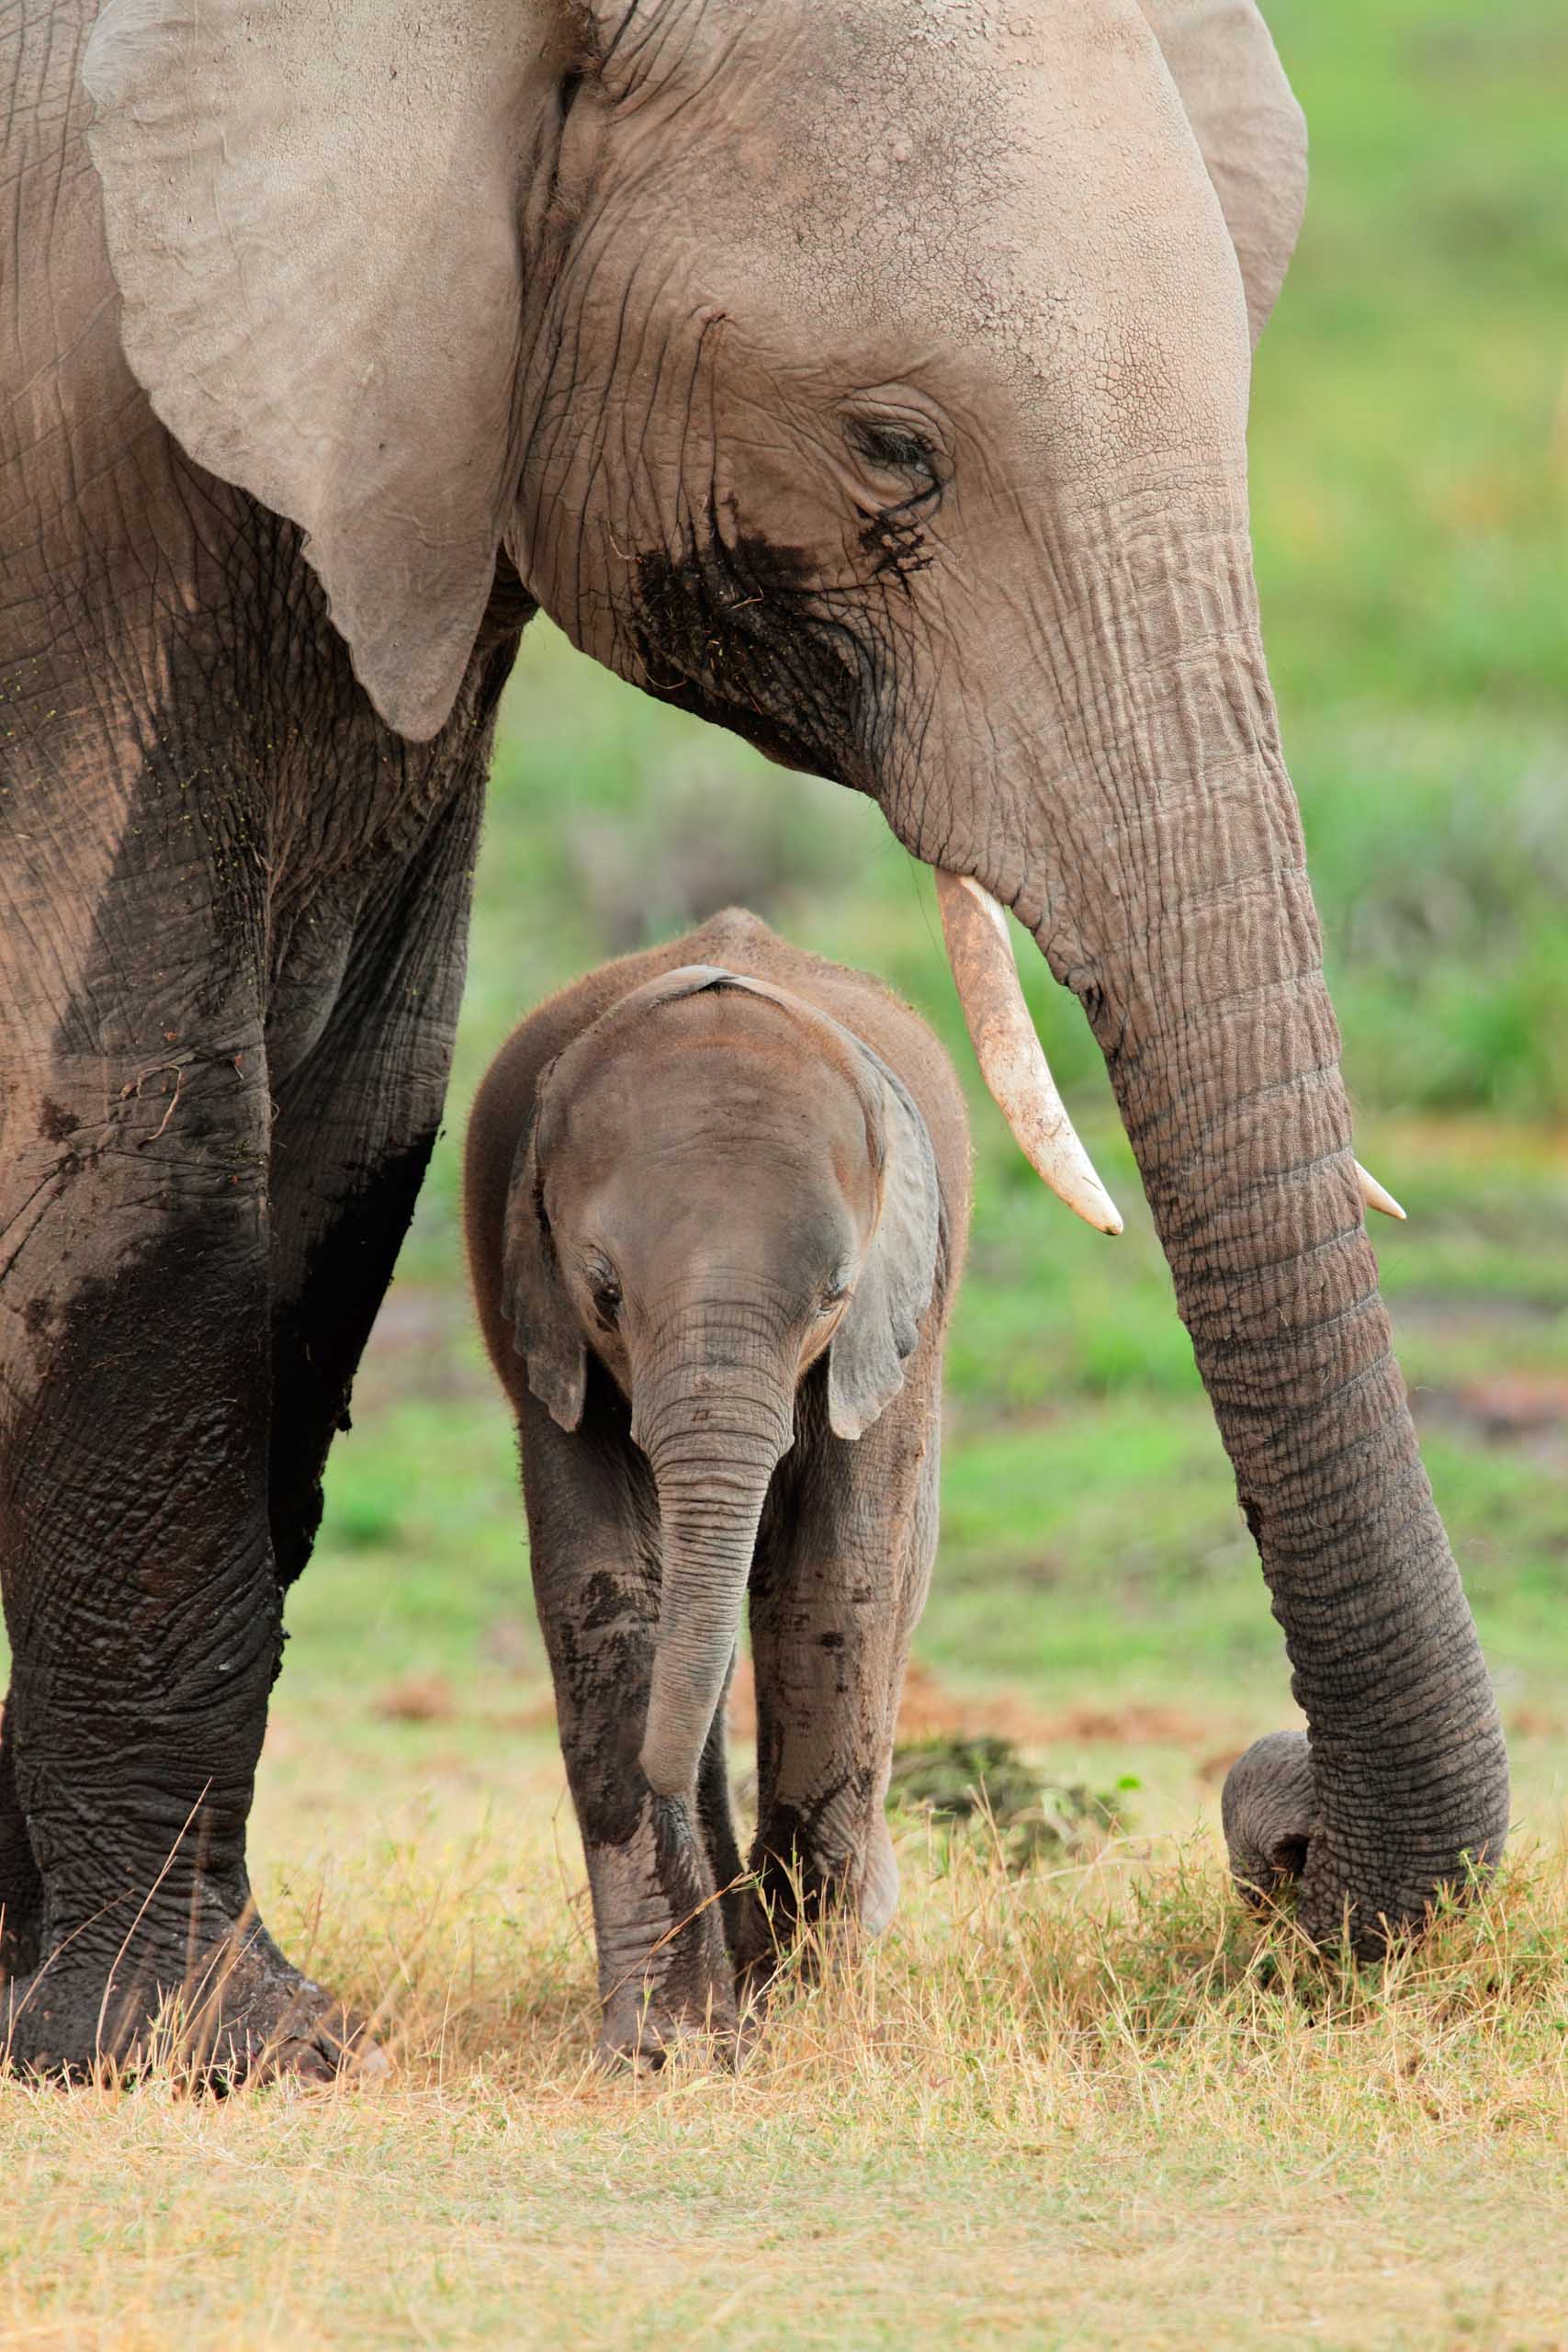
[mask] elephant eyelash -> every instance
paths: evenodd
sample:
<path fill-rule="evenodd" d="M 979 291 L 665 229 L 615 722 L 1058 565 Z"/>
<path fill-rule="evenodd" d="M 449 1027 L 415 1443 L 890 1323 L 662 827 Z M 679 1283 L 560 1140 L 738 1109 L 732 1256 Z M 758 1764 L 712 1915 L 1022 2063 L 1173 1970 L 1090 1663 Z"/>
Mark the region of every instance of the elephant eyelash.
<path fill-rule="evenodd" d="M 861 417 L 847 418 L 844 430 L 852 447 L 863 461 L 882 472 L 900 475 L 911 484 L 911 503 L 935 493 L 942 487 L 937 452 L 931 442 L 918 429 L 898 420 Z"/>
<path fill-rule="evenodd" d="M 622 1285 L 613 1268 L 604 1260 L 590 1261 L 585 1272 L 596 1313 L 604 1328 L 614 1329 L 623 1300 Z"/>
<path fill-rule="evenodd" d="M 852 427 L 852 437 L 863 456 L 891 469 L 918 470 L 930 468 L 933 453 L 925 438 L 908 428 L 861 422 Z"/>

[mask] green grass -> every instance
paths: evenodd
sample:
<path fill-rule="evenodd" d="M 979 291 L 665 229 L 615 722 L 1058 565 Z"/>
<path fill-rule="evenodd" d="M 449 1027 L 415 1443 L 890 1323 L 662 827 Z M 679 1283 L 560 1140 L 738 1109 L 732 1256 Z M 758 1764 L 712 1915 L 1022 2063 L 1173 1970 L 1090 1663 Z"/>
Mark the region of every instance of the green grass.
<path fill-rule="evenodd" d="M 929 892 L 868 803 L 777 770 L 582 665 L 541 625 L 526 643 L 496 766 L 449 1128 L 336 1455 L 321 1552 L 289 1601 L 291 1640 L 259 1789 L 254 1841 L 268 1917 L 292 1948 L 380 2017 L 400 2071 L 389 2089 L 191 2104 L 161 2085 L 74 2097 L 11 2088 L 1 2104 L 0 2343 L 51 2348 L 507 2346 L 1561 2346 L 1568 2301 L 1568 699 L 1561 585 L 1568 492 L 1568 219 L 1559 198 L 1568 34 L 1549 0 L 1272 0 L 1270 18 L 1312 121 L 1314 193 L 1299 257 L 1258 358 L 1253 427 L 1255 526 L 1269 649 L 1313 860 L 1364 1158 L 1411 1210 L 1375 1238 L 1433 1480 L 1470 1587 L 1512 1736 L 1518 1860 L 1484 1907 L 1442 1927 L 1418 1958 L 1341 1980 L 1243 1918 L 1223 1883 L 1213 1834 L 1224 1759 L 1292 1713 L 1281 1646 L 1094 1047 L 1076 1008 L 1027 955 L 1024 976 L 1049 1053 L 1129 1227 L 1115 1245 L 1090 1235 L 1039 1192 L 973 1080 Z M 639 2089 L 588 2077 L 593 1974 L 582 1886 L 530 1603 L 512 1438 L 459 1286 L 457 1171 L 462 1116 L 489 1056 L 531 1002 L 606 953 L 676 930 L 737 897 L 809 945 L 884 972 L 936 1022 L 972 1088 L 978 1187 L 970 1272 L 950 1347 L 942 1548 L 909 1702 L 911 1730 L 1007 1730 L 1055 1780 L 1126 1791 L 1127 1828 L 1094 1858 L 1015 1879 L 899 1820 L 906 1905 L 866 1967 L 788 1999 L 748 2072 Z"/>

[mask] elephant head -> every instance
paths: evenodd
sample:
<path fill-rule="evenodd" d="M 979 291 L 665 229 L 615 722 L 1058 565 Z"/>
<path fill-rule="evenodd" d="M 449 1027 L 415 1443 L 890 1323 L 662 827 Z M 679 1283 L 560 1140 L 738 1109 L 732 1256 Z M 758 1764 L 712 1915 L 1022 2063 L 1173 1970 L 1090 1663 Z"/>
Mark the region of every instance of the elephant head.
<path fill-rule="evenodd" d="M 689 1794 L 733 1654 L 762 1509 L 774 1469 L 794 1441 L 797 1387 L 825 1352 L 827 1418 L 838 1438 L 858 1440 L 899 1391 L 931 1294 L 944 1241 L 931 1139 L 908 1090 L 871 1048 L 818 1009 L 768 982 L 703 965 L 678 967 L 632 991 L 588 1027 L 543 1075 L 507 1202 L 502 1302 L 536 1396 L 569 1431 L 581 1419 L 590 1348 L 631 1403 L 631 1434 L 652 1465 L 660 1507 L 662 1571 L 659 1630 L 641 1760 L 648 1781 L 661 1795 Z"/>
<path fill-rule="evenodd" d="M 1002 10 L 896 0 L 110 0 L 86 62 L 127 350 L 160 415 L 194 458 L 299 523 L 367 692 L 398 729 L 428 737 L 449 709 L 502 555 L 574 641 L 654 693 L 730 726 L 773 755 L 873 795 L 914 854 L 1010 906 L 1084 1008 L 1105 1057 L 1286 1637 L 1311 1738 L 1303 1919 L 1371 1944 L 1504 1837 L 1508 1796 L 1500 1727 L 1458 1577 L 1425 1479 L 1377 1286 L 1303 845 L 1262 650 L 1248 537 L 1245 443 L 1251 352 L 1287 266 L 1305 187 L 1303 125 L 1252 0 L 1043 0 Z M 1005 1097 L 1028 1058 L 992 1001 L 999 967 L 961 945 L 955 960 Z M 1077 1164 L 1034 1074 L 1019 1122 L 1102 1225 L 1115 1222 Z"/>

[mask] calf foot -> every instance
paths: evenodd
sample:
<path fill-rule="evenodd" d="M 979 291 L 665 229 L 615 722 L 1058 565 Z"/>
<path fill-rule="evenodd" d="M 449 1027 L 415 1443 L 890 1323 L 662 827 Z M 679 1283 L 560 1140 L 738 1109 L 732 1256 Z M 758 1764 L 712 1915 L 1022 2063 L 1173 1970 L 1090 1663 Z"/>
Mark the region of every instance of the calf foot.
<path fill-rule="evenodd" d="M 587 1848 L 596 1927 L 603 2021 L 596 2052 L 601 2064 L 656 2072 L 677 2053 L 734 2064 L 739 2049 L 732 1972 L 720 1904 L 686 1804 L 678 1800 L 645 1799 L 632 1836 L 622 1844 Z"/>
<path fill-rule="evenodd" d="M 627 2066 L 639 2075 L 659 2072 L 673 2060 L 695 2061 L 731 2069 L 739 2062 L 741 2044 L 728 1965 L 722 1974 L 681 1995 L 643 1982 L 622 1985 L 606 2001 L 595 2053 L 600 2065 L 616 2071 Z"/>
<path fill-rule="evenodd" d="M 750 1857 L 751 1880 L 744 1894 L 734 1937 L 735 1985 L 741 2010 L 762 2010 L 783 1965 L 791 1959 L 806 1983 L 816 1982 L 829 1955 L 840 1960 L 855 1951 L 861 1939 L 882 1935 L 896 1913 L 900 1883 L 898 1866 L 886 1819 L 879 1809 L 866 1828 L 858 1851 L 829 1852 L 806 1841 L 807 1824 L 798 1815 L 781 1815 L 759 1832 Z"/>
<path fill-rule="evenodd" d="M 130 2075 L 157 2069 L 221 2091 L 286 2076 L 322 2085 L 351 2072 L 374 2077 L 389 2065 L 362 2023 L 287 1961 L 259 1923 L 228 1929 L 182 1967 L 79 1953 L 64 1943 L 30 1974 L 13 1980 L 0 1994 L 5 2058 L 14 2073 L 81 2080 L 106 2065 Z"/>

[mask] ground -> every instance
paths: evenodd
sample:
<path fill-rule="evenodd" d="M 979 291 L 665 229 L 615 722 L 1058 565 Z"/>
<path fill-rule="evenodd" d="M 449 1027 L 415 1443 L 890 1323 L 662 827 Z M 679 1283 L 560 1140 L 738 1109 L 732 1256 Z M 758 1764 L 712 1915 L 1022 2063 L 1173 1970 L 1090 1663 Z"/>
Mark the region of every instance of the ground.
<path fill-rule="evenodd" d="M 906 1717 L 908 1736 L 1005 1734 L 1074 1835 L 1021 1867 L 1010 1831 L 896 1816 L 907 1895 L 894 1931 L 863 1966 L 787 1992 L 746 2072 L 631 2085 L 593 2076 L 591 1932 L 528 1590 L 511 1436 L 459 1288 L 455 1159 L 467 1099 L 512 1020 L 571 972 L 740 897 L 802 941 L 885 972 L 931 1014 L 968 1070 L 928 890 L 867 805 L 778 773 L 583 668 L 542 629 L 527 645 L 498 762 L 450 1128 L 336 1455 L 321 1551 L 295 1593 L 253 1839 L 266 1912 L 290 1948 L 377 2015 L 396 2070 L 380 2086 L 193 2102 L 168 2087 L 0 2091 L 0 2344 L 86 2352 L 432 2346 L 1568 2346 L 1568 731 L 1559 591 L 1568 479 L 1560 142 L 1568 47 L 1559 10 L 1532 1 L 1281 0 L 1269 13 L 1313 124 L 1314 191 L 1303 247 L 1259 356 L 1254 429 L 1255 519 L 1267 630 L 1308 831 L 1365 1159 L 1412 1213 L 1375 1237 L 1427 1453 L 1498 1684 L 1516 1769 L 1514 1859 L 1493 1894 L 1393 1969 L 1343 1976 L 1242 1915 L 1223 1880 L 1214 1825 L 1224 1763 L 1253 1733 L 1294 1720 L 1282 1651 L 1090 1040 L 1035 960 L 1025 967 L 1043 1035 L 1129 1229 L 1116 1244 L 1094 1237 L 1039 1192 L 976 1087 L 976 1238 L 950 1358 L 943 1542 Z"/>

